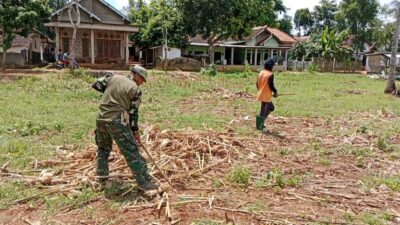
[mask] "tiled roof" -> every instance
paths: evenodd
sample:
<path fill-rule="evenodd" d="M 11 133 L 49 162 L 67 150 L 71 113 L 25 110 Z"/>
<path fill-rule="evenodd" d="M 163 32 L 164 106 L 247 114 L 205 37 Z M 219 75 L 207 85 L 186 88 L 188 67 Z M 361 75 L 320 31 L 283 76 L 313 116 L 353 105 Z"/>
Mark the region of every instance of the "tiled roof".
<path fill-rule="evenodd" d="M 28 37 L 25 37 L 17 35 L 14 39 L 11 45 L 11 47 L 29 47 L 29 46 L 32 41 L 32 35 L 28 35 Z M 2 39 L 2 35 L 0 35 L 0 40 Z"/>
<path fill-rule="evenodd" d="M 276 28 L 270 28 L 267 26 L 261 26 L 257 27 L 254 27 L 252 30 L 250 35 L 245 38 L 244 38 L 243 42 L 245 41 L 249 41 L 253 38 L 260 34 L 260 33 L 264 31 L 268 31 L 270 33 L 275 37 L 279 40 L 278 41 L 284 44 L 293 44 L 297 42 L 295 39 L 286 33 Z M 199 34 L 197 36 L 190 39 L 190 42 L 207 44 L 207 40 L 202 38 Z M 225 42 L 234 41 L 231 39 L 225 39 L 220 41 L 219 41 L 215 44 L 222 44 Z M 265 37 L 264 42 L 266 39 Z"/>
<path fill-rule="evenodd" d="M 284 43 L 293 44 L 297 42 L 296 40 L 289 35 L 283 31 L 280 30 L 276 28 L 267 28 L 268 31 L 272 34 L 280 41 Z"/>
<path fill-rule="evenodd" d="M 310 36 L 295 36 L 294 39 L 298 42 L 305 42 L 309 40 L 310 40 Z"/>

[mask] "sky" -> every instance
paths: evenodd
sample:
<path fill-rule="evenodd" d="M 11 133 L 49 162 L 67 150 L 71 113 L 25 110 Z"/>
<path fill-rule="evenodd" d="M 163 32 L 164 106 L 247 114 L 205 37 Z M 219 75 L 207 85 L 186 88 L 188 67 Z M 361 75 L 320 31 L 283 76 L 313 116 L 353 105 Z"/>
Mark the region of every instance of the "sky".
<path fill-rule="evenodd" d="M 317 5 L 320 1 L 321 0 L 283 0 L 284 4 L 287 8 L 289 8 L 288 14 L 293 17 L 296 10 L 302 8 L 308 8 L 312 10 L 316 4 Z M 128 0 L 105 0 L 108 2 L 118 9 L 122 9 L 122 7 L 128 5 Z M 377 0 L 382 4 L 390 3 L 393 0 Z"/>

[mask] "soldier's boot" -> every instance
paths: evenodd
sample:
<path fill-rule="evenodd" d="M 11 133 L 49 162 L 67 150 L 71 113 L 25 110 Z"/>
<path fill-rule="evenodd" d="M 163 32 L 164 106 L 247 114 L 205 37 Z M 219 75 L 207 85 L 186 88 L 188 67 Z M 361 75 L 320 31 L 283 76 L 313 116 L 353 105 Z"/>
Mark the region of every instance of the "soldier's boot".
<path fill-rule="evenodd" d="M 148 181 L 141 185 L 140 184 L 140 189 L 143 190 L 145 196 L 152 198 L 156 197 L 161 191 L 159 190 L 159 186 L 158 186 L 150 181 Z"/>

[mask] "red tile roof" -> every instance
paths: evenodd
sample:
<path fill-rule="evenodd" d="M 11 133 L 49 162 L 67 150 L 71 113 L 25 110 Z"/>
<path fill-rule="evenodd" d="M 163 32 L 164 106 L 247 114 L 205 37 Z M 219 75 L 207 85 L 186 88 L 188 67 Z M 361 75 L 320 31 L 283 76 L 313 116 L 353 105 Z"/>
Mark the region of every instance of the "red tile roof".
<path fill-rule="evenodd" d="M 32 35 L 28 35 L 28 37 L 25 37 L 17 35 L 14 39 L 11 45 L 11 47 L 29 47 L 29 46 L 32 41 Z M 0 39 L 2 39 L 2 35 L 0 35 Z"/>
<path fill-rule="evenodd" d="M 284 43 L 291 44 L 293 44 L 297 42 L 295 39 L 283 31 L 280 30 L 276 28 L 267 28 L 268 31 L 273 35 L 280 41 Z"/>

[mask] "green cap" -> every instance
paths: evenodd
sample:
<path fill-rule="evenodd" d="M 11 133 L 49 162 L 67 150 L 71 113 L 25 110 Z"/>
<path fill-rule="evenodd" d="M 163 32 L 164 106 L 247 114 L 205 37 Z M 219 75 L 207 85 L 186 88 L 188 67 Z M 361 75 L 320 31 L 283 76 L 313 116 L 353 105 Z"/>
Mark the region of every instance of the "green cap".
<path fill-rule="evenodd" d="M 130 69 L 131 72 L 136 73 L 142 76 L 146 83 L 148 79 L 148 74 L 146 69 L 141 66 L 137 65 L 133 66 L 131 66 Z"/>

